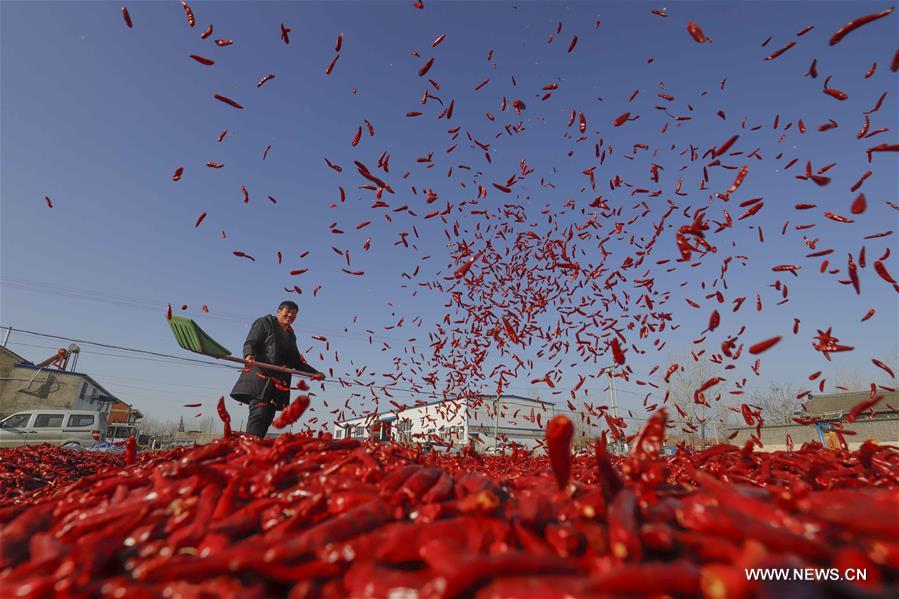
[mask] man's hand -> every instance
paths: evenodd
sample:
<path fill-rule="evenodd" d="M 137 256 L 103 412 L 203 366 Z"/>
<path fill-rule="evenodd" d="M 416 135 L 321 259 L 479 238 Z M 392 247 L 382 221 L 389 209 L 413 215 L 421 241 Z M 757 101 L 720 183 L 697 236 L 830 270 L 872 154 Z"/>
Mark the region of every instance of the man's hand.
<path fill-rule="evenodd" d="M 324 373 L 319 372 L 313 375 L 312 374 L 312 379 L 318 381 L 324 381 L 325 377 Z"/>
<path fill-rule="evenodd" d="M 251 368 L 254 366 L 255 362 L 255 356 L 251 355 L 247 355 L 249 356 L 245 356 L 244 361 L 245 365 L 247 368 Z"/>

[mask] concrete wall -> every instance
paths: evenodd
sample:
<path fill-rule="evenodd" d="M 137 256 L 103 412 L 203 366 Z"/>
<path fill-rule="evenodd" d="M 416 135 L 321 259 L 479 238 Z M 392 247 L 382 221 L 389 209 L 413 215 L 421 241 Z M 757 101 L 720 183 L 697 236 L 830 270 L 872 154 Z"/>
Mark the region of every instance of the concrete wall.
<path fill-rule="evenodd" d="M 451 440 L 454 445 L 465 445 L 465 428 L 466 424 L 464 403 L 458 400 L 452 400 L 430 405 L 419 406 L 400 412 L 394 424 L 394 439 L 406 439 L 411 438 L 412 442 L 433 443 L 433 434 L 448 444 Z M 401 433 L 406 420 L 409 430 Z M 401 438 L 397 433 L 403 434 Z"/>
<path fill-rule="evenodd" d="M 844 424 L 844 428 L 855 433 L 854 435 L 845 434 L 844 438 L 850 450 L 854 450 L 861 446 L 866 440 L 871 439 L 882 445 L 891 445 L 899 447 L 899 418 L 882 418 L 884 419 L 860 420 L 852 423 Z M 804 443 L 812 441 L 820 441 L 816 426 L 795 424 L 793 425 L 770 425 L 762 428 L 761 440 L 764 445 L 759 451 L 785 451 L 787 447 L 787 434 L 791 437 L 795 449 L 799 448 Z M 736 445 L 742 445 L 755 433 L 755 429 L 741 428 L 735 438 L 727 442 Z"/>
<path fill-rule="evenodd" d="M 508 445 L 514 442 L 528 449 L 536 449 L 543 438 L 546 425 L 554 414 L 554 406 L 511 397 L 501 397 L 496 403 L 493 398 L 485 398 L 480 402 L 471 401 L 467 407 L 468 421 L 468 437 L 475 439 L 475 447 L 481 450 L 491 447 Z"/>
<path fill-rule="evenodd" d="M 17 412 L 39 408 L 92 410 L 104 411 L 109 405 L 91 400 L 99 391 L 90 382 L 79 376 L 52 368 L 39 370 L 31 367 L 15 367 L 19 360 L 12 354 L 0 348 L 0 418 Z"/>
<path fill-rule="evenodd" d="M 0 417 L 21 411 L 37 408 L 76 409 L 89 409 L 76 406 L 82 386 L 82 378 L 64 374 L 59 371 L 14 368 L 8 370 L 0 369 L 0 375 L 5 379 L 0 390 Z"/>
<path fill-rule="evenodd" d="M 392 439 L 403 442 L 434 443 L 433 434 L 447 443 L 451 441 L 457 447 L 468 443 L 469 439 L 475 439 L 476 445 L 481 450 L 494 446 L 495 432 L 498 446 L 514 442 L 528 448 L 536 448 L 543 437 L 545 425 L 553 416 L 553 406 L 509 397 L 502 397 L 497 403 L 495 410 L 493 398 L 488 398 L 480 402 L 456 400 L 450 400 L 434 404 L 411 407 L 399 412 L 390 423 Z M 373 418 L 358 418 L 335 425 L 335 431 L 342 426 L 347 431 L 346 436 L 362 438 L 371 438 L 375 422 Z M 357 435 L 357 427 L 361 427 L 361 437 Z M 535 414 L 531 421 L 531 409 Z"/>

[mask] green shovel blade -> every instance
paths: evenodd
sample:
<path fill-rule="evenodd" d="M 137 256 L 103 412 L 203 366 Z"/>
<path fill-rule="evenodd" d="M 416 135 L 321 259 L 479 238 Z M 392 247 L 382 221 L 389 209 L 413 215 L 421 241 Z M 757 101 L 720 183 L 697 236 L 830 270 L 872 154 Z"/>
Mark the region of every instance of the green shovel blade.
<path fill-rule="evenodd" d="M 230 356 L 231 352 L 219 344 L 206 333 L 191 319 L 179 316 L 172 316 L 168 323 L 177 341 L 181 347 L 190 351 L 212 357 L 219 358 Z"/>

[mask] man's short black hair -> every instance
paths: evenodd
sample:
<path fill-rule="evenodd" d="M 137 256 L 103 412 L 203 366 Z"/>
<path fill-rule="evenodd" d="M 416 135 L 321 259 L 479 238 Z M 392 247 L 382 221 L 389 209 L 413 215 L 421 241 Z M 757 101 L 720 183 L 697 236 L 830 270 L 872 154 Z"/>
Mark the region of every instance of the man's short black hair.
<path fill-rule="evenodd" d="M 294 302 L 290 300 L 282 301 L 278 307 L 278 311 L 279 311 L 285 308 L 292 311 L 298 311 L 298 305 Z"/>

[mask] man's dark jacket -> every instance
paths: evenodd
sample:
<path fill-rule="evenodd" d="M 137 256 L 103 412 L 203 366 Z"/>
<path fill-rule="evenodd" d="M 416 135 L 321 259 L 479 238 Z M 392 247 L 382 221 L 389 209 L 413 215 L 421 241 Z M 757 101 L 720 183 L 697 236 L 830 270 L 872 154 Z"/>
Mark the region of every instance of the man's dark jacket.
<path fill-rule="evenodd" d="M 275 315 L 268 315 L 255 320 L 243 346 L 243 357 L 253 355 L 257 361 L 291 368 L 314 374 L 318 371 L 303 361 L 296 344 L 296 337 L 292 330 L 282 331 Z M 280 410 L 284 409 L 289 403 L 290 399 L 289 391 L 291 375 L 254 366 L 252 369 L 243 371 L 231 392 L 231 397 L 240 402 L 250 404 L 256 402 L 270 403 Z"/>

